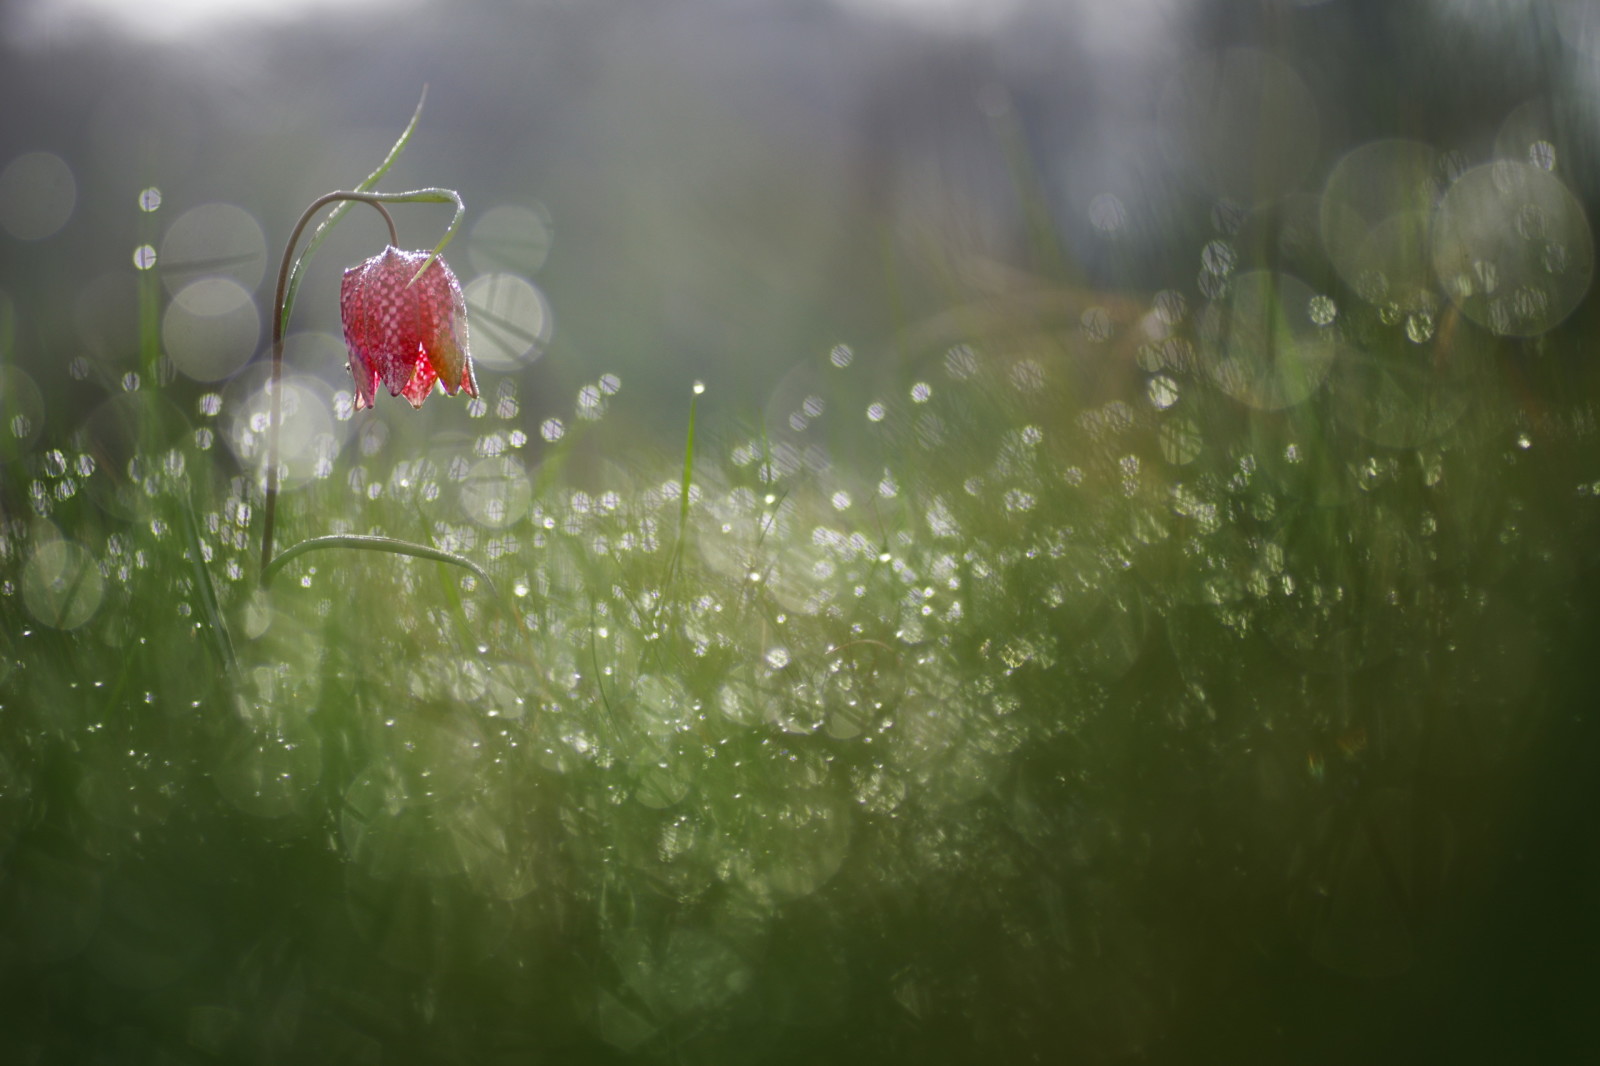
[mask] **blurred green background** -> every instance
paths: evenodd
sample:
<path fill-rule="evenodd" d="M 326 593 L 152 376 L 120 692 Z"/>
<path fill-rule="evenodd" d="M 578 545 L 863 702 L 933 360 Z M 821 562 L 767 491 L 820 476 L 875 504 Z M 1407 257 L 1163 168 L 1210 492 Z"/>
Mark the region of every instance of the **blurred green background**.
<path fill-rule="evenodd" d="M 0 23 L 0 791 L 0 1062 L 1576 1062 L 1590 1057 L 1600 914 L 1595 656 L 1600 497 L 1593 283 L 1600 19 L 1588 4 L 947 0 L 191 4 L 17 0 Z M 420 124 L 381 189 L 456 188 L 469 213 L 447 255 L 466 289 L 480 395 L 355 412 L 336 306 L 338 271 L 380 251 L 385 233 L 364 207 L 340 224 L 309 266 L 288 336 L 278 545 L 332 533 L 391 536 L 460 554 L 483 571 L 348 549 L 306 553 L 259 587 L 271 285 L 291 225 L 315 196 L 360 182 L 391 146 L 427 84 Z M 396 206 L 402 244 L 431 248 L 450 219 L 445 206 Z"/>

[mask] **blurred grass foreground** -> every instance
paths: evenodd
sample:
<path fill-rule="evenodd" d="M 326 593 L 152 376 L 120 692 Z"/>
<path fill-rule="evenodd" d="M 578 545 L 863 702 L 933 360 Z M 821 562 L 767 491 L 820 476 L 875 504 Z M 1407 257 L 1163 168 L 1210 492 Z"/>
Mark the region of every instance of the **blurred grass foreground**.
<path fill-rule="evenodd" d="M 1595 566 L 1600 524 L 1592 232 L 1561 121 L 1520 118 L 1479 155 L 1410 138 L 1369 138 L 1310 172 L 1299 80 L 1268 53 L 1233 49 L 1183 68 L 1159 115 L 1208 193 L 1198 217 L 1171 224 L 1171 281 L 1137 289 L 1114 264 L 1135 201 L 1107 192 L 1083 216 L 1110 266 L 1086 268 L 1023 191 L 1031 250 L 1017 269 L 942 259 L 944 306 L 891 332 L 821 346 L 784 375 L 757 414 L 698 408 L 687 374 L 650 415 L 684 432 L 664 443 L 628 426 L 626 376 L 596 364 L 558 412 L 529 417 L 524 352 L 540 338 L 544 298 L 519 276 L 482 268 L 468 286 L 482 395 L 458 409 L 355 411 L 338 346 L 306 333 L 286 384 L 281 544 L 327 534 L 386 534 L 471 558 L 491 580 L 425 560 L 332 550 L 295 558 L 264 591 L 257 580 L 266 388 L 247 314 L 260 277 L 180 226 L 137 251 L 136 365 L 72 374 L 83 413 L 65 420 L 21 359 L 29 308 L 6 303 L 0 388 L 0 1062 L 951 1062 L 1576 1060 L 1596 986 Z M 1244 100 L 1276 140 L 1243 152 L 1219 117 Z M 13 160 L 0 187 L 49 187 L 53 156 Z M 540 239 L 534 211 L 500 215 L 508 241 Z M 48 241 L 36 213 L 5 221 L 12 241 Z M 234 210 L 211 204 L 203 233 L 240 233 Z M 152 186 L 139 205 L 154 220 L 170 212 Z M 310 299 L 298 327 L 334 329 Z M 212 269 L 162 276 L 209 254 Z"/>

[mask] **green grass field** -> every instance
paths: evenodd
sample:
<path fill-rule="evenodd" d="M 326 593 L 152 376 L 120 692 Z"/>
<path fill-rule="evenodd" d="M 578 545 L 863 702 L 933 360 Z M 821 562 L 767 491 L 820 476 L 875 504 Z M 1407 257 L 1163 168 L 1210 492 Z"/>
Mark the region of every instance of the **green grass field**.
<path fill-rule="evenodd" d="M 475 304 L 479 394 L 358 411 L 336 349 L 330 265 L 311 267 L 291 331 L 272 581 L 260 566 L 270 420 L 264 364 L 218 371 L 239 353 L 167 326 L 180 264 L 135 252 L 134 304 L 114 358 L 26 368 L 17 324 L 38 309 L 0 305 L 0 1063 L 1568 1062 L 1585 1058 L 1600 936 L 1595 695 L 1600 498 L 1592 231 L 1566 160 L 1543 138 L 1474 162 L 1414 141 L 1372 140 L 1317 178 L 1278 175 L 1276 145 L 1245 168 L 1222 135 L 1192 163 L 1206 181 L 1262 183 L 1255 207 L 1215 196 L 1201 219 L 1172 225 L 1175 284 L 1146 292 L 1095 286 L 1064 251 L 1039 191 L 1018 182 L 1030 269 L 934 255 L 884 290 L 943 290 L 943 310 L 810 352 L 754 405 L 685 374 L 668 401 L 595 360 L 557 405 L 530 392 L 527 279 Z M 1128 206 L 1113 195 L 1088 209 L 1110 262 L 1127 250 Z M 1269 82 L 1261 122 L 1295 133 L 1288 83 Z M 1205 127 L 1181 93 L 1162 121 Z"/>
<path fill-rule="evenodd" d="M 1569 356 L 1459 332 L 1423 345 L 1358 305 L 1329 327 L 1339 353 L 1306 401 L 1271 411 L 1228 395 L 1186 319 L 1138 351 L 1133 390 L 1082 367 L 1116 348 L 1038 310 L 994 341 L 968 335 L 879 373 L 844 347 L 818 356 L 780 424 L 698 424 L 686 454 L 629 454 L 608 407 L 627 398 L 614 377 L 584 388 L 569 419 L 527 439 L 512 379 L 487 380 L 462 433 L 433 441 L 408 409 L 355 417 L 358 446 L 296 478 L 282 499 L 280 544 L 328 534 L 378 534 L 431 544 L 475 561 L 492 581 L 443 563 L 351 549 L 307 552 L 258 586 L 258 493 L 217 454 L 232 413 L 210 392 L 184 407 L 149 385 L 112 398 L 119 431 L 19 445 L 6 465 L 0 802 L 9 1045 L 57 1061 L 524 1061 L 538 1049 L 579 1060 L 637 1053 L 670 1061 L 801 1061 L 843 1052 L 946 1061 L 1055 1047 L 1090 1060 L 1231 1042 L 1229 1014 L 1294 996 L 1273 975 L 1316 973 L 1324 983 L 1379 979 L 1427 998 L 1456 990 L 1439 968 L 1486 913 L 1531 818 L 1524 793 L 1592 686 L 1572 673 L 1591 645 L 1597 458 L 1588 398 L 1549 387 Z M 1369 1007 L 1343 1031 L 1394 1024 Z"/>

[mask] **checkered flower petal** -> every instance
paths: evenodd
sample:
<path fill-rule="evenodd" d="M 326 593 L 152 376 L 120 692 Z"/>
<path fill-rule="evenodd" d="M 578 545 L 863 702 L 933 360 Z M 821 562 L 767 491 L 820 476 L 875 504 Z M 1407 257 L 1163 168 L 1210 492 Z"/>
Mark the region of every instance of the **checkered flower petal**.
<path fill-rule="evenodd" d="M 436 258 L 420 276 L 412 280 L 431 253 L 424 251 L 403 251 L 389 246 L 381 254 L 345 271 L 341 287 L 341 313 L 355 386 L 357 410 L 372 406 L 380 384 L 419 408 L 438 381 L 449 395 L 463 389 L 468 395 L 478 396 L 470 358 L 465 300 L 458 280 L 442 258 Z"/>

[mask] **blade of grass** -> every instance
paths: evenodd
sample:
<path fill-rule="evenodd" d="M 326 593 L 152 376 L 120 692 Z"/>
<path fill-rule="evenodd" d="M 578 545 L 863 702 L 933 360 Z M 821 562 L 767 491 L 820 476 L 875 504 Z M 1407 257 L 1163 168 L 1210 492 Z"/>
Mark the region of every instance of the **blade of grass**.
<path fill-rule="evenodd" d="M 704 391 L 704 383 L 696 382 L 693 387 L 686 439 L 683 469 L 680 484 L 680 500 L 676 536 L 663 578 L 660 593 L 652 613 L 651 627 L 658 634 L 662 634 L 662 619 L 672 598 L 673 587 L 681 570 L 688 529 L 688 515 L 693 477 L 695 438 L 698 398 Z M 641 661 L 641 668 L 653 659 L 658 660 L 665 654 L 666 639 L 651 643 Z"/>
<path fill-rule="evenodd" d="M 459 627 L 459 632 L 464 635 L 469 635 L 474 631 L 468 619 L 459 589 L 456 583 L 449 580 L 448 572 L 441 567 L 437 568 L 441 586 L 445 596 L 449 602 L 451 611 Z M 429 535 L 428 522 L 419 503 L 413 501 L 412 509 L 419 533 L 425 537 Z M 471 643 L 475 649 L 479 643 L 475 638 Z M 498 597 L 491 597 L 491 602 L 499 602 Z M 493 591 L 492 584 L 489 590 Z"/>
<path fill-rule="evenodd" d="M 331 229 L 352 206 L 347 200 L 335 206 L 328 216 L 313 232 L 291 272 L 281 313 L 280 327 L 286 329 L 301 277 L 302 266 L 322 243 Z M 425 84 L 410 120 L 384 159 L 354 190 L 360 192 L 369 192 L 394 164 L 407 145 L 419 121 L 427 96 L 428 88 Z"/>
<path fill-rule="evenodd" d="M 234 648 L 219 605 L 215 587 L 201 551 L 198 523 L 191 493 L 185 492 L 182 499 L 182 525 L 186 548 L 193 568 L 196 589 L 208 622 L 213 648 L 222 664 L 235 676 L 238 672 Z"/>
<path fill-rule="evenodd" d="M 599 663 L 597 637 L 598 622 L 593 602 L 590 606 L 590 625 L 589 629 L 591 660 L 596 686 L 600 696 L 603 709 L 619 748 L 626 746 L 627 739 L 623 734 L 620 721 L 613 708 L 606 690 L 604 673 Z"/>
<path fill-rule="evenodd" d="M 461 556 L 440 549 L 381 536 L 359 535 L 327 535 L 308 539 L 289 547 L 272 559 L 263 571 L 262 582 L 264 586 L 275 573 L 291 560 L 312 551 L 337 548 L 380 552 L 403 555 L 455 565 L 471 572 L 486 584 L 492 593 L 495 588 L 493 581 L 485 570 L 477 564 Z"/>
<path fill-rule="evenodd" d="M 684 461 L 680 486 L 680 502 L 676 537 L 663 585 L 663 605 L 666 598 L 666 591 L 671 586 L 680 570 L 687 532 L 693 472 L 697 408 L 698 398 L 704 391 L 704 385 L 696 381 L 692 394 L 686 438 Z"/>

